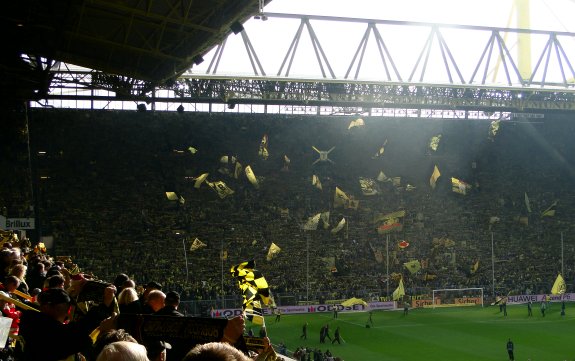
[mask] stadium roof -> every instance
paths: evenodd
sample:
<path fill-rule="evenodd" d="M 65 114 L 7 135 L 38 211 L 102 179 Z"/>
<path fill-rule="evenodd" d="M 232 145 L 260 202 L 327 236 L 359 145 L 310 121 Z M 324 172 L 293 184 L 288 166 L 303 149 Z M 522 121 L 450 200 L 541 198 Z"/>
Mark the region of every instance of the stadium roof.
<path fill-rule="evenodd" d="M 272 0 L 217 0 L 211 1 L 183 0 L 20 0 L 4 3 L 1 18 L 1 29 L 5 39 L 5 50 L 0 61 L 0 78 L 2 82 L 2 96 L 21 99 L 35 99 L 45 92 L 50 83 L 49 69 L 57 62 L 64 62 L 108 73 L 161 84 L 173 80 L 200 59 L 212 47 L 232 32 L 231 26 L 243 23 Z"/>

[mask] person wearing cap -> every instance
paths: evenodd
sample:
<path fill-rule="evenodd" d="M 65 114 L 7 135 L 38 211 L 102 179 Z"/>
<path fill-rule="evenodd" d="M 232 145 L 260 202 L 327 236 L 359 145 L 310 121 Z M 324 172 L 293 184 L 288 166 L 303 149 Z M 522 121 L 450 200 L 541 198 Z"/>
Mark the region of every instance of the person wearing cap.
<path fill-rule="evenodd" d="M 180 296 L 178 292 L 174 291 L 169 291 L 166 295 L 164 302 L 164 307 L 154 313 L 157 315 L 167 315 L 172 316 L 183 317 L 184 315 L 177 310 L 180 302 Z"/>
<path fill-rule="evenodd" d="M 92 308 L 81 320 L 65 323 L 71 304 L 71 298 L 65 290 L 58 288 L 49 289 L 39 294 L 38 299 L 40 312 L 29 310 L 23 312 L 20 322 L 20 336 L 24 339 L 22 361 L 54 361 L 61 360 L 87 349 L 93 344 L 90 336 L 91 332 L 98 327 L 104 332 L 114 327 L 114 319 L 109 317 L 113 315 L 113 304 L 115 287 L 111 285 L 104 289 L 103 302 Z"/>

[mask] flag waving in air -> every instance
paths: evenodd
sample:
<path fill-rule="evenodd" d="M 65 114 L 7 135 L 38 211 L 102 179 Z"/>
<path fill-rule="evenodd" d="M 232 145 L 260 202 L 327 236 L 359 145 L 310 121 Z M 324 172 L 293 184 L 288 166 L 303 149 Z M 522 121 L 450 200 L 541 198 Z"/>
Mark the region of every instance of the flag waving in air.
<path fill-rule="evenodd" d="M 399 284 L 395 291 L 393 293 L 393 300 L 396 301 L 400 299 L 405 295 L 405 291 L 403 281 L 401 278 L 399 281 Z"/>
<path fill-rule="evenodd" d="M 268 251 L 266 258 L 267 261 L 271 261 L 281 250 L 281 248 L 274 243 L 272 242 Z"/>
<path fill-rule="evenodd" d="M 267 282 L 261 273 L 255 269 L 255 260 L 251 260 L 231 267 L 230 271 L 233 277 L 236 278 L 239 287 L 242 292 L 243 300 L 242 308 L 246 314 L 247 319 L 256 323 L 263 324 L 263 314 L 262 305 L 268 305 L 272 303 L 271 293 Z"/>
<path fill-rule="evenodd" d="M 565 293 L 566 291 L 566 284 L 561 274 L 558 274 L 558 275 L 552 287 L 551 292 L 554 295 L 561 295 Z"/>

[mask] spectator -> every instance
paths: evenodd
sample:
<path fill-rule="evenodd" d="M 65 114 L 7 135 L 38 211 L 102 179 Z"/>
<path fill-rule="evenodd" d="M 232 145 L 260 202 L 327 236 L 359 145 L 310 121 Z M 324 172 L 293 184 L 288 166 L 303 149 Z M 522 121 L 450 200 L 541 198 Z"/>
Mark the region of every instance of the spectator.
<path fill-rule="evenodd" d="M 181 317 L 185 315 L 177 311 L 180 301 L 180 296 L 178 292 L 170 291 L 166 294 L 164 302 L 165 306 L 156 312 L 155 314 L 160 315 L 165 315 L 176 316 Z"/>
<path fill-rule="evenodd" d="M 149 361 L 147 354 L 146 348 L 142 345 L 135 343 L 127 341 L 118 341 L 107 345 L 102 349 L 101 353 L 97 357 L 96 361 Z"/>
<path fill-rule="evenodd" d="M 114 286 L 106 287 L 104 292 L 103 303 L 93 308 L 81 320 L 64 324 L 71 304 L 71 300 L 67 292 L 59 288 L 49 289 L 41 293 L 38 297 L 40 312 L 29 310 L 23 312 L 20 324 L 20 335 L 24 338 L 23 361 L 55 361 L 60 360 L 87 349 L 91 346 L 92 341 L 89 335 L 96 327 L 100 327 L 101 333 L 113 328 L 113 318 L 107 318 L 112 315 L 111 307 L 115 291 Z"/>

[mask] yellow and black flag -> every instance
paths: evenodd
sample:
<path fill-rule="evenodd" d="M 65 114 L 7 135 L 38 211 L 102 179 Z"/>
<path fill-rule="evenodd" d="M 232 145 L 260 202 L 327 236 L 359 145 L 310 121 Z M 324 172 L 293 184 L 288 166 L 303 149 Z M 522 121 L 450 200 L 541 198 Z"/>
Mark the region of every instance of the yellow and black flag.
<path fill-rule="evenodd" d="M 257 189 L 259 186 L 258 181 L 251 167 L 249 165 L 244 168 L 246 176 L 251 184 Z"/>
<path fill-rule="evenodd" d="M 343 217 L 338 224 L 338 225 L 331 230 L 331 233 L 334 234 L 338 233 L 346 224 L 346 220 L 345 217 Z"/>
<path fill-rule="evenodd" d="M 432 189 L 435 189 L 437 180 L 441 175 L 441 174 L 437 166 L 435 164 L 433 172 L 430 178 L 430 185 Z"/>
<path fill-rule="evenodd" d="M 308 218 L 308 221 L 304 224 L 303 229 L 307 231 L 313 231 L 317 230 L 318 225 L 321 218 L 322 213 L 320 213 Z"/>
<path fill-rule="evenodd" d="M 215 182 L 206 182 L 218 195 L 221 199 L 223 199 L 230 195 L 231 195 L 235 192 L 230 188 L 222 181 L 219 181 Z"/>
<path fill-rule="evenodd" d="M 466 195 L 469 190 L 471 189 L 471 185 L 456 178 L 452 177 L 451 176 L 452 187 L 452 191 L 459 194 Z"/>
<path fill-rule="evenodd" d="M 199 189 L 204 182 L 207 178 L 209 174 L 210 173 L 204 173 L 199 176 L 195 178 L 194 179 L 194 188 Z"/>
<path fill-rule="evenodd" d="M 561 295 L 565 293 L 566 291 L 566 284 L 564 279 L 561 274 L 558 274 L 558 275 L 552 287 L 551 292 L 554 295 Z"/>
<path fill-rule="evenodd" d="M 421 268 L 421 263 L 418 261 L 420 260 L 414 260 L 404 263 L 404 266 L 413 274 L 418 272 Z"/>
<path fill-rule="evenodd" d="M 488 139 L 492 141 L 494 141 L 495 137 L 497 134 L 499 130 L 500 126 L 500 120 L 495 120 L 491 122 L 488 135 Z"/>
<path fill-rule="evenodd" d="M 429 147 L 431 150 L 436 151 L 437 151 L 442 135 L 440 134 L 439 134 L 430 138 Z"/>
<path fill-rule="evenodd" d="M 268 138 L 267 134 L 264 134 L 261 141 L 259 149 L 258 154 L 262 159 L 267 160 L 269 156 L 268 147 Z"/>
<path fill-rule="evenodd" d="M 480 264 L 480 261 L 478 260 L 472 265 L 471 270 L 471 274 L 475 274 L 479 268 Z"/>
<path fill-rule="evenodd" d="M 361 189 L 362 193 L 367 196 L 376 195 L 380 193 L 380 189 L 379 186 L 375 180 L 370 178 L 359 177 L 359 182 Z"/>
<path fill-rule="evenodd" d="M 385 147 L 387 143 L 387 139 L 386 139 L 383 144 L 380 148 L 375 154 L 372 158 L 378 158 L 384 155 Z"/>
<path fill-rule="evenodd" d="M 322 185 L 320 179 L 316 175 L 312 175 L 312 185 L 316 187 L 317 189 L 322 190 Z"/>
<path fill-rule="evenodd" d="M 248 320 L 253 321 L 255 316 L 259 316 L 257 319 L 263 321 L 259 317 L 263 317 L 262 305 L 268 305 L 272 303 L 271 293 L 267 282 L 261 273 L 255 269 L 255 261 L 251 260 L 231 267 L 230 271 L 232 275 L 237 281 L 243 297 L 243 303 L 242 307 L 245 312 Z"/>
<path fill-rule="evenodd" d="M 541 213 L 541 217 L 550 217 L 555 216 L 557 203 L 559 202 L 555 201 L 554 203 Z"/>
<path fill-rule="evenodd" d="M 281 248 L 274 243 L 272 242 L 268 251 L 266 258 L 267 261 L 271 261 L 276 255 L 280 253 L 281 249 Z"/>
<path fill-rule="evenodd" d="M 165 192 L 167 199 L 171 201 L 175 201 L 178 200 L 178 197 L 176 193 L 174 192 Z"/>
<path fill-rule="evenodd" d="M 351 121 L 348 126 L 348 130 L 349 130 L 356 127 L 363 127 L 365 124 L 363 119 L 362 118 L 358 118 L 358 119 Z"/>
<path fill-rule="evenodd" d="M 398 287 L 394 291 L 392 296 L 394 301 L 400 300 L 404 295 L 405 297 L 405 291 L 403 282 L 402 277 L 399 281 L 399 283 Z"/>
<path fill-rule="evenodd" d="M 190 248 L 190 252 L 191 250 L 192 252 L 199 249 L 203 248 L 207 246 L 204 242 L 201 241 L 197 238 L 196 237 L 192 244 Z"/>

